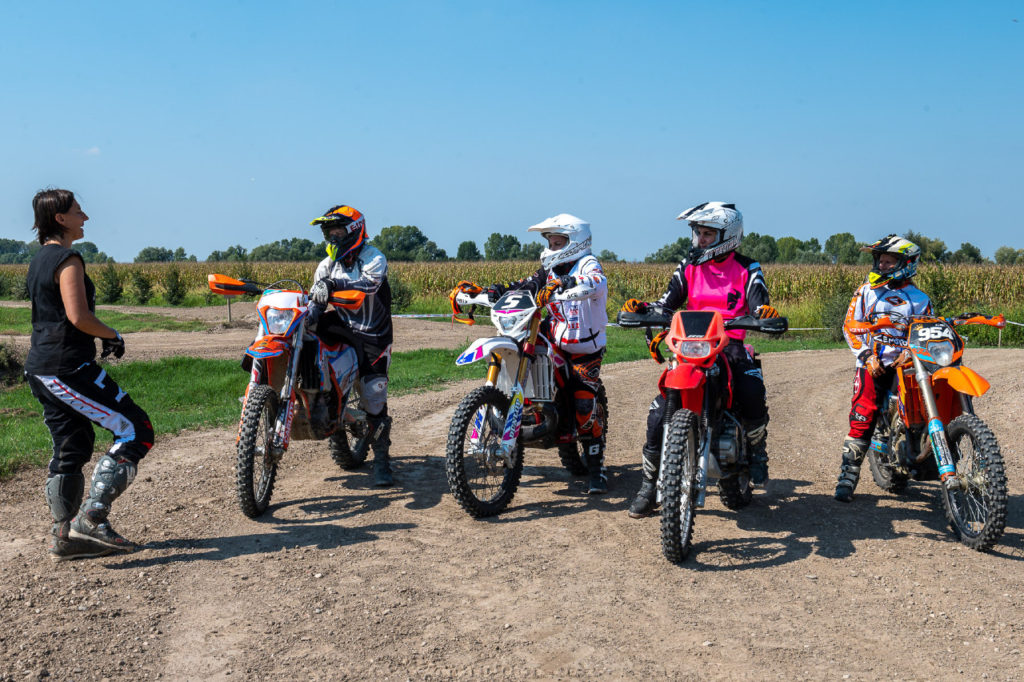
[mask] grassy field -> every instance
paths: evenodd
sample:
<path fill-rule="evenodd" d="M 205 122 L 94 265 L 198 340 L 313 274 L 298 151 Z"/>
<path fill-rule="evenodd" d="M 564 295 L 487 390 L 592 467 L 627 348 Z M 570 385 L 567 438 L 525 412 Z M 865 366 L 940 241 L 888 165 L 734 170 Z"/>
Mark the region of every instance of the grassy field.
<path fill-rule="evenodd" d="M 122 333 L 153 331 L 201 331 L 207 329 L 209 325 L 197 320 L 179 321 L 164 315 L 152 313 L 128 314 L 104 310 L 102 320 L 107 324 Z M 0 307 L 0 334 L 11 335 L 31 335 L 31 311 L 28 307 L 22 308 Z"/>

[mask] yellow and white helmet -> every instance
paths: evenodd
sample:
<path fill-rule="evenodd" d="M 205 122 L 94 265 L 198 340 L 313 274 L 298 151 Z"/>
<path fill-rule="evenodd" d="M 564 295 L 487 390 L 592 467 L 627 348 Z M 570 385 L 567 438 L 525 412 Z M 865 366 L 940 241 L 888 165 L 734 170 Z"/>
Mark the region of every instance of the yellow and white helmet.
<path fill-rule="evenodd" d="M 873 267 L 868 276 L 868 283 L 872 289 L 888 285 L 899 286 L 914 276 L 916 272 L 921 250 L 916 244 L 895 234 L 890 234 L 869 245 L 862 247 L 860 251 L 873 253 Z M 887 273 L 879 272 L 879 259 L 882 254 L 889 254 L 897 258 L 898 262 L 897 266 Z"/>

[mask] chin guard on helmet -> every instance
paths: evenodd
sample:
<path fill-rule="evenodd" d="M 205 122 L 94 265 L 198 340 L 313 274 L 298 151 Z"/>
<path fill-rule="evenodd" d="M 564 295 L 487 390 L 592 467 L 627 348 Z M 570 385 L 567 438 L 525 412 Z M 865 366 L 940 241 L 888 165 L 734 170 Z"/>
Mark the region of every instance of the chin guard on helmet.
<path fill-rule="evenodd" d="M 691 249 L 688 258 L 690 264 L 699 265 L 709 260 L 723 256 L 737 249 L 742 241 L 743 231 L 743 215 L 736 209 L 735 204 L 719 202 L 706 202 L 683 211 L 676 220 L 687 220 L 692 232 Z M 708 228 L 718 231 L 718 238 L 715 243 L 707 247 L 700 247 L 697 228 Z"/>
<path fill-rule="evenodd" d="M 362 246 L 366 237 L 365 218 L 358 210 L 346 205 L 340 205 L 330 208 L 322 216 L 311 221 L 309 225 L 320 225 L 324 238 L 327 243 L 326 250 L 328 256 L 335 261 L 343 260 L 347 256 L 358 251 Z M 345 235 L 330 234 L 332 231 L 340 227 L 345 228 Z"/>
<path fill-rule="evenodd" d="M 861 252 L 870 252 L 873 257 L 873 266 L 868 276 L 869 286 L 873 289 L 888 285 L 901 285 L 913 277 L 916 273 L 921 250 L 917 245 L 895 234 L 891 234 L 861 248 Z M 880 257 L 884 254 L 888 254 L 896 258 L 898 262 L 895 268 L 885 273 L 881 272 L 879 265 Z"/>
<path fill-rule="evenodd" d="M 561 264 L 574 262 L 587 255 L 591 254 L 591 240 L 590 223 L 570 214 L 559 214 L 527 229 L 531 232 L 540 232 L 543 237 L 553 234 L 561 235 L 567 238 L 568 242 L 564 247 L 556 250 L 545 247 L 541 254 L 541 266 L 548 271 Z"/>

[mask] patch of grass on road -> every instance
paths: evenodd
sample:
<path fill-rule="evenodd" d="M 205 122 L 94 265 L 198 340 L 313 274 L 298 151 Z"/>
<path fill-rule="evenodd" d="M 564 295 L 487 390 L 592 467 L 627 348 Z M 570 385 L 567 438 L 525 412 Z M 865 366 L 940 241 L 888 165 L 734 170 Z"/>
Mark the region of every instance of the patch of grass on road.
<path fill-rule="evenodd" d="M 129 314 L 112 311 L 101 311 L 102 321 L 122 333 L 149 331 L 201 331 L 207 329 L 209 325 L 199 320 L 177 320 L 163 315 L 152 313 Z M 26 307 L 0 307 L 0 334 L 13 335 L 31 335 L 31 309 Z"/>

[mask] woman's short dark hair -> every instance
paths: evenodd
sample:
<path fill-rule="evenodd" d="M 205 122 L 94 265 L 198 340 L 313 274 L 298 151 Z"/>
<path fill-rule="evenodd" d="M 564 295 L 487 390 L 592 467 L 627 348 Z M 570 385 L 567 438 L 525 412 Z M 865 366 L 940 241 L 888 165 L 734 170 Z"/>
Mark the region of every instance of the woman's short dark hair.
<path fill-rule="evenodd" d="M 44 244 L 47 240 L 58 238 L 63 234 L 64 228 L 56 220 L 56 215 L 60 213 L 67 213 L 71 208 L 75 199 L 73 192 L 63 189 L 52 189 L 40 190 L 32 200 L 32 204 L 35 218 L 33 228 L 37 233 L 37 238 L 40 244 Z"/>

